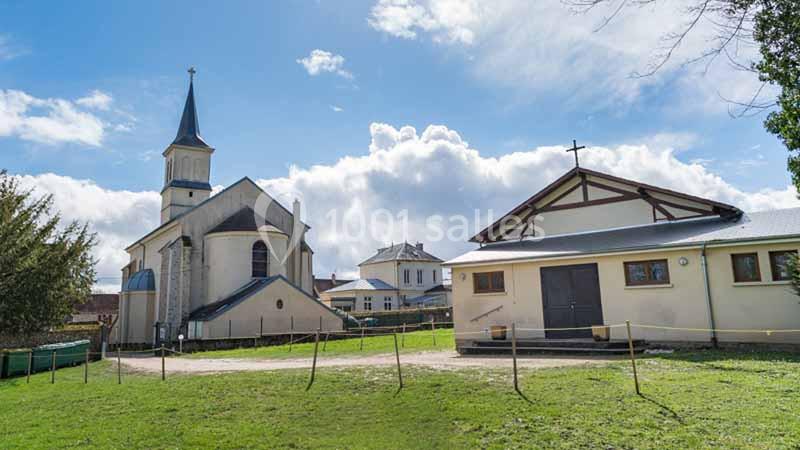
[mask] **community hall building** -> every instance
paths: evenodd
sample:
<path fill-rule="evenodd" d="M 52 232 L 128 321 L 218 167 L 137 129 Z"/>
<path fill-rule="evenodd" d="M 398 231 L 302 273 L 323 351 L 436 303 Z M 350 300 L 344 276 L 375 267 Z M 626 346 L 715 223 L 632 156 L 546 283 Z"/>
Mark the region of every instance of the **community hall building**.
<path fill-rule="evenodd" d="M 313 252 L 304 237 L 309 228 L 300 218 L 300 205 L 296 200 L 290 212 L 246 176 L 213 196 L 210 183 L 211 157 L 215 150 L 200 135 L 192 80 L 188 93 L 176 138 L 164 151 L 164 169 L 160 225 L 126 248 L 130 261 L 123 269 L 117 330 L 112 334 L 120 343 L 149 344 L 175 340 L 180 333 L 189 339 L 241 337 L 295 330 L 342 330 L 343 318 L 313 296 Z"/>
<path fill-rule="evenodd" d="M 489 330 L 516 327 L 518 339 L 592 339 L 594 330 L 586 327 L 632 323 L 634 338 L 652 342 L 735 343 L 800 343 L 800 334 L 777 331 L 800 328 L 800 298 L 792 291 L 785 261 L 800 250 L 800 208 L 746 213 L 735 206 L 582 168 L 577 166 L 470 239 L 481 247 L 444 263 L 452 270 L 453 305 L 457 347 L 462 351 L 492 339 Z M 625 326 L 610 328 L 610 339 L 627 339 Z"/>

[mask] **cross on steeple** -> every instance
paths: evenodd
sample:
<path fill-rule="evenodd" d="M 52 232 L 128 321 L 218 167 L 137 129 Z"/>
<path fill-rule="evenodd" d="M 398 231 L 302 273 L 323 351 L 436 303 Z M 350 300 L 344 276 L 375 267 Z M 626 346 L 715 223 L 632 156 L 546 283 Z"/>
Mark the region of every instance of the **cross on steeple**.
<path fill-rule="evenodd" d="M 586 146 L 577 146 L 576 140 L 573 140 L 573 147 L 566 150 L 568 152 L 574 152 L 575 162 L 575 168 L 579 167 L 579 164 L 578 151 L 586 148 Z"/>
<path fill-rule="evenodd" d="M 196 71 L 192 65 L 187 71 L 190 75 L 190 82 L 193 82 L 193 78 Z"/>

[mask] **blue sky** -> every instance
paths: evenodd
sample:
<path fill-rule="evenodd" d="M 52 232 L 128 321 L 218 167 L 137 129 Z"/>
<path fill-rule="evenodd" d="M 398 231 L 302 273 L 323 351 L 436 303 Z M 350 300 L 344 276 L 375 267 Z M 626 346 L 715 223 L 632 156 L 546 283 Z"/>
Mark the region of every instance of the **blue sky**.
<path fill-rule="evenodd" d="M 636 178 L 637 170 L 626 159 L 626 145 L 644 145 L 653 152 L 668 151 L 687 173 L 716 180 L 748 199 L 787 194 L 786 150 L 761 127 L 763 117 L 731 119 L 720 96 L 745 98 L 755 84 L 719 62 L 703 75 L 699 68 L 682 68 L 679 60 L 702 48 L 703 33 L 656 76 L 641 80 L 628 76 L 653 61 L 661 36 L 682 22 L 676 10 L 647 9 L 629 14 L 600 32 L 592 31 L 603 14 L 576 15 L 558 1 L 537 3 L 428 0 L 413 2 L 382 0 L 337 2 L 323 1 L 241 2 L 3 2 L 0 6 L 0 92 L 5 92 L 6 115 L 0 102 L 0 167 L 33 180 L 50 173 L 68 180 L 84 180 L 103 191 L 141 193 L 160 190 L 163 168 L 160 153 L 174 137 L 187 87 L 187 67 L 197 67 L 196 90 L 202 135 L 217 150 L 213 158 L 212 185 L 227 185 L 245 175 L 280 190 L 276 179 L 289 177 L 290 166 L 311 175 L 312 164 L 335 168 L 344 157 L 366 157 L 381 130 L 370 125 L 413 126 L 420 135 L 431 124 L 453 130 L 489 163 L 518 151 L 534 155 L 542 148 L 578 141 L 610 150 L 618 170 Z M 512 195 L 501 197 L 498 207 L 509 207 L 551 180 L 538 165 L 529 182 L 517 180 Z M 317 49 L 339 58 L 334 69 L 313 74 L 298 61 Z M 365 249 L 342 256 L 338 250 L 320 257 L 321 270 L 333 271 L 364 257 Z M 77 115 L 64 114 L 45 124 L 21 120 L 51 114 L 60 100 Z M 8 115 L 10 91 L 30 96 L 21 115 Z M 675 185 L 683 181 L 645 169 L 640 176 Z M 60 121 L 89 120 L 89 127 L 63 132 Z M 698 195 L 707 187 L 700 183 L 686 187 Z M 136 229 L 120 238 L 121 242 L 143 230 Z M 117 252 L 110 267 L 123 257 Z"/>

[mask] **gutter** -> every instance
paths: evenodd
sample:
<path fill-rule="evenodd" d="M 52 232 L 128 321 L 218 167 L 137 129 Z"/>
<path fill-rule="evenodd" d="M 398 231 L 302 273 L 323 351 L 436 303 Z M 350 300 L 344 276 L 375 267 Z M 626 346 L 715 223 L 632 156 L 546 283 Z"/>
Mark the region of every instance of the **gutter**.
<path fill-rule="evenodd" d="M 703 271 L 703 275 L 706 301 L 708 309 L 709 319 L 709 325 L 712 345 L 716 348 L 718 347 L 718 343 L 715 324 L 714 312 L 710 285 L 708 271 L 708 264 L 706 255 L 707 241 L 704 241 L 701 250 L 701 266 Z"/>

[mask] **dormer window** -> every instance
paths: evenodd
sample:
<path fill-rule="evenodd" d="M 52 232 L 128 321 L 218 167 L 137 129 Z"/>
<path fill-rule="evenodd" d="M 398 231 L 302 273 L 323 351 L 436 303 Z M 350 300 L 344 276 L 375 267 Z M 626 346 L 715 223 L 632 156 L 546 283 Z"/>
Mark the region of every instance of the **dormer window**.
<path fill-rule="evenodd" d="M 252 245 L 252 278 L 266 278 L 268 275 L 268 250 L 266 244 L 260 240 Z"/>

